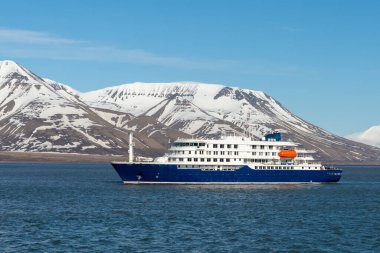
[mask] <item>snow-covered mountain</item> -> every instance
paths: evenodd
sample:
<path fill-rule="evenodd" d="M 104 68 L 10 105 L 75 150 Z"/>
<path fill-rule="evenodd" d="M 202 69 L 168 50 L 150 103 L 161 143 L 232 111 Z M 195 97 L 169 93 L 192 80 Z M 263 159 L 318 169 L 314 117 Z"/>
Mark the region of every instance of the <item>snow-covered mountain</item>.
<path fill-rule="evenodd" d="M 0 66 L 0 151 L 32 151 L 101 154 L 127 154 L 128 134 L 131 130 L 135 133 L 136 153 L 145 156 L 156 156 L 164 153 L 171 142 L 179 137 L 187 137 L 191 135 L 203 138 L 211 138 L 230 133 L 250 134 L 258 138 L 270 131 L 276 130 L 284 133 L 285 139 L 290 139 L 303 145 L 304 147 L 318 151 L 317 156 L 324 161 L 379 161 L 380 149 L 345 139 L 334 135 L 301 119 L 286 109 L 277 101 L 263 92 L 219 85 L 188 82 L 168 83 L 136 83 L 117 86 L 86 93 L 80 93 L 66 85 L 47 79 L 41 78 L 25 68 L 11 61 L 1 61 Z"/>
<path fill-rule="evenodd" d="M 375 146 L 380 147 L 380 125 L 378 125 L 376 126 L 370 127 L 370 128 L 362 132 L 352 134 L 348 136 L 345 137 L 351 140 Z"/>
<path fill-rule="evenodd" d="M 33 151 L 100 154 L 125 154 L 128 143 L 128 127 L 117 124 L 123 120 L 127 121 L 136 120 L 134 116 L 126 113 L 95 110 L 79 99 L 79 93 L 68 86 L 48 79 L 43 79 L 26 69 L 11 61 L 1 61 L 0 66 L 0 147 L 2 151 Z M 135 136 L 136 147 L 139 153 L 145 155 L 160 154 L 165 151 L 169 139 L 161 138 L 161 143 L 153 138 L 137 132 Z"/>
<path fill-rule="evenodd" d="M 377 160 L 380 150 L 345 139 L 328 132 L 301 119 L 286 109 L 277 101 L 263 92 L 215 84 L 209 84 L 189 82 L 179 82 L 175 83 L 135 83 L 116 86 L 82 94 L 81 99 L 93 107 L 106 108 L 122 112 L 126 111 L 137 116 L 149 116 L 173 129 L 203 138 L 213 137 L 233 132 L 252 135 L 259 138 L 264 134 L 274 130 L 284 133 L 285 137 L 299 143 L 308 148 L 318 151 L 317 156 L 325 161 L 344 160 L 348 161 L 371 160 Z"/>
<path fill-rule="evenodd" d="M 192 135 L 204 136 L 211 136 L 220 135 L 221 131 L 227 132 L 242 131 L 240 127 L 228 121 L 224 120 L 219 116 L 212 113 L 208 110 L 203 109 L 208 102 L 212 101 L 210 90 L 215 89 L 219 89 L 223 86 L 213 85 L 207 85 L 195 83 L 153 83 L 149 84 L 145 83 L 134 83 L 82 94 L 82 99 L 91 106 L 110 109 L 120 111 L 127 111 L 138 116 L 149 116 L 154 118 L 158 121 L 173 129 L 176 129 Z M 202 93 L 201 97 L 197 96 Z M 207 105 L 212 107 L 212 104 Z"/>

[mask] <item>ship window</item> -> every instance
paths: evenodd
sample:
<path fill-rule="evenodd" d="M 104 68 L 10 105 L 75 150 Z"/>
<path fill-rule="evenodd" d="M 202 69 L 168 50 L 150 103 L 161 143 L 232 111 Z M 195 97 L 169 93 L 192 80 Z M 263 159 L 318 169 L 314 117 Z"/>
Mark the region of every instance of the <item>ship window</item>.
<path fill-rule="evenodd" d="M 194 158 L 194 162 L 197 162 L 198 160 L 198 158 Z"/>
<path fill-rule="evenodd" d="M 269 146 L 269 149 L 272 150 L 273 148 L 273 146 Z"/>
<path fill-rule="evenodd" d="M 191 151 L 190 151 L 187 153 L 191 154 Z"/>
<path fill-rule="evenodd" d="M 240 153 L 237 151 L 235 151 L 234 154 L 237 155 Z"/>
<path fill-rule="evenodd" d="M 220 144 L 220 148 L 224 148 L 224 144 Z"/>
<path fill-rule="evenodd" d="M 199 159 L 202 161 L 200 162 L 204 162 L 205 159 L 203 158 Z"/>
<path fill-rule="evenodd" d="M 256 149 L 258 147 L 256 145 L 252 145 L 252 149 Z"/>
<path fill-rule="evenodd" d="M 179 158 L 179 161 L 183 161 L 184 159 L 183 158 Z"/>
<path fill-rule="evenodd" d="M 238 147 L 237 143 L 236 145 L 235 143 L 234 148 L 237 149 Z"/>
<path fill-rule="evenodd" d="M 228 158 L 227 157 L 226 162 L 230 162 L 230 159 Z"/>
<path fill-rule="evenodd" d="M 224 162 L 224 159 L 222 158 L 220 158 L 220 162 Z"/>
<path fill-rule="evenodd" d="M 217 158 L 215 158 L 214 157 L 213 162 L 217 162 Z"/>
<path fill-rule="evenodd" d="M 231 144 L 227 144 L 227 148 L 231 148 Z"/>
<path fill-rule="evenodd" d="M 266 146 L 262 145 L 261 144 L 260 149 L 264 149 L 265 147 Z"/>
<path fill-rule="evenodd" d="M 207 158 L 207 162 L 210 162 L 211 160 L 211 158 Z"/>
<path fill-rule="evenodd" d="M 197 151 L 195 151 L 195 154 L 197 154 Z"/>
<path fill-rule="evenodd" d="M 213 148 L 217 148 L 217 144 L 213 144 Z"/>
<path fill-rule="evenodd" d="M 190 161 L 188 162 L 192 161 L 192 158 L 187 158 L 187 161 Z"/>
<path fill-rule="evenodd" d="M 218 155 L 218 151 L 214 151 L 213 153 L 214 155 Z"/>
<path fill-rule="evenodd" d="M 263 152 L 259 152 L 259 156 L 263 156 Z"/>
<path fill-rule="evenodd" d="M 221 151 L 221 155 L 225 155 L 225 151 Z"/>

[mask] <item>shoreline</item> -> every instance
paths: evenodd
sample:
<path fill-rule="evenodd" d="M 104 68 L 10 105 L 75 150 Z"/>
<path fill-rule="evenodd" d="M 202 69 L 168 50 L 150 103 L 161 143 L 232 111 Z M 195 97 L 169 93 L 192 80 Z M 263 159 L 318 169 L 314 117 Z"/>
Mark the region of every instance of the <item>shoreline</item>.
<path fill-rule="evenodd" d="M 114 161 L 118 161 L 120 162 L 128 160 L 128 156 L 95 155 L 89 154 L 72 154 L 68 153 L 30 152 L 13 152 L 2 151 L 0 154 L 0 163 L 26 163 L 30 162 L 35 163 L 109 163 Z"/>

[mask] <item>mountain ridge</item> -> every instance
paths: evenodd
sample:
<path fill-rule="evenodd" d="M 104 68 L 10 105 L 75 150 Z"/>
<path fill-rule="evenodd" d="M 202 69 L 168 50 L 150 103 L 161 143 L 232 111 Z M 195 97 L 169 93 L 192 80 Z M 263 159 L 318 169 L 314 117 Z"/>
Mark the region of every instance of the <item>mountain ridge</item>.
<path fill-rule="evenodd" d="M 127 153 L 127 136 L 130 131 L 135 132 L 136 151 L 138 155 L 154 157 L 164 153 L 172 141 L 179 137 L 216 138 L 227 133 L 244 134 L 249 133 L 258 139 L 266 133 L 272 131 L 282 131 L 285 138 L 299 143 L 306 148 L 316 150 L 318 159 L 325 161 L 379 161 L 380 149 L 351 141 L 335 135 L 304 120 L 292 113 L 279 102 L 264 92 L 216 84 L 209 84 L 194 82 L 146 83 L 139 82 L 109 87 L 85 93 L 79 92 L 67 85 L 45 78 L 41 78 L 25 68 L 9 61 L 0 61 L 0 149 L 5 152 L 18 150 L 33 151 L 80 153 L 119 155 Z"/>

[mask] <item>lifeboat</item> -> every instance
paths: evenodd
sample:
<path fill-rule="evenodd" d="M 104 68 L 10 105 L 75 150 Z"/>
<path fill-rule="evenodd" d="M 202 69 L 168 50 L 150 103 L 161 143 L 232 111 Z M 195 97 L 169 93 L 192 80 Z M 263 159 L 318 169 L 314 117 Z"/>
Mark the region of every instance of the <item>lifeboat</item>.
<path fill-rule="evenodd" d="M 297 156 L 297 152 L 294 150 L 281 150 L 278 155 L 282 158 L 295 158 Z"/>

